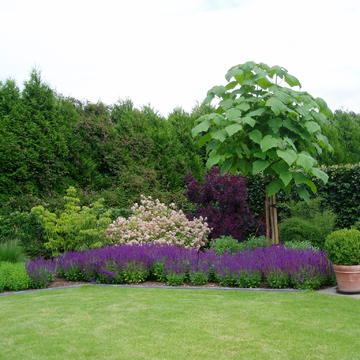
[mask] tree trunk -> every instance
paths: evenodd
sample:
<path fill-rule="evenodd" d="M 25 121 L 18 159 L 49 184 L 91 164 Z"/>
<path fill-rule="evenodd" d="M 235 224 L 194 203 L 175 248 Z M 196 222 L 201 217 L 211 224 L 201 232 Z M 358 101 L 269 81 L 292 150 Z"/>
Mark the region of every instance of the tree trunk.
<path fill-rule="evenodd" d="M 266 194 L 265 199 L 265 204 L 266 226 L 266 242 L 267 246 L 277 244 L 279 244 L 278 215 L 276 205 L 276 195 L 268 196 Z"/>

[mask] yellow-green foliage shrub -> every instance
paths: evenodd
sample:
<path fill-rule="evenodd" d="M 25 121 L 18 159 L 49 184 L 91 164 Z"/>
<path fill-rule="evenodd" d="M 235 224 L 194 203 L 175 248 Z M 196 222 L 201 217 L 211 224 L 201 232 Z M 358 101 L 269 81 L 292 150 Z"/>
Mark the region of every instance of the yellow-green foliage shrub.
<path fill-rule="evenodd" d="M 81 250 L 91 248 L 97 248 L 109 243 L 109 239 L 105 237 L 105 230 L 111 222 L 111 211 L 104 208 L 104 200 L 100 199 L 96 201 L 90 206 L 80 206 L 80 199 L 76 197 L 77 193 L 75 187 L 70 187 L 67 191 L 67 196 L 64 197 L 65 203 L 64 209 L 60 212 L 51 212 L 47 210 L 42 206 L 37 206 L 32 208 L 31 212 L 36 214 L 44 230 L 46 240 L 45 247 L 51 250 L 52 254 L 56 255 L 65 251 L 70 251 Z"/>

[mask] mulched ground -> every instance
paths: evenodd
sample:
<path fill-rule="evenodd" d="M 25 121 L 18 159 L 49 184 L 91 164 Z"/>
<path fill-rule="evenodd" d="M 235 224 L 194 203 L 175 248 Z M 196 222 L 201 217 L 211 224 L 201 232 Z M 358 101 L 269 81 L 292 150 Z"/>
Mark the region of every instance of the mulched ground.
<path fill-rule="evenodd" d="M 67 286 L 78 285 L 82 285 L 91 284 L 88 282 L 82 282 L 68 281 L 62 278 L 56 277 L 52 283 L 50 283 L 48 287 L 51 288 L 62 287 Z M 135 284 L 130 284 L 134 286 L 145 287 L 160 287 L 169 286 L 165 283 L 159 282 L 146 281 L 141 283 Z M 179 286 L 182 287 L 190 287 L 188 288 L 197 287 L 205 287 L 207 288 L 212 287 L 216 288 L 218 287 L 222 287 L 218 284 L 214 283 L 208 283 L 206 284 L 201 286 L 197 286 L 190 284 L 186 284 Z"/>

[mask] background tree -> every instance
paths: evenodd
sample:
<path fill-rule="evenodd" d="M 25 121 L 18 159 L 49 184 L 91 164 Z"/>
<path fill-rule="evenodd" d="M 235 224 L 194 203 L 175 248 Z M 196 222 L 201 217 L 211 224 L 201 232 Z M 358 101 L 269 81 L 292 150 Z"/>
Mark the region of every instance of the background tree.
<path fill-rule="evenodd" d="M 294 185 L 301 199 L 309 200 L 308 188 L 314 193 L 318 190 L 311 178 L 318 178 L 327 183 L 328 175 L 317 167 L 317 157 L 321 154 L 323 149 L 332 150 L 327 138 L 321 132 L 321 125 L 333 116 L 324 100 L 313 97 L 306 92 L 292 89 L 292 87 L 301 87 L 299 80 L 282 67 L 276 66 L 271 67 L 262 63 L 247 62 L 230 68 L 225 77 L 228 82 L 227 86 L 214 86 L 208 93 L 204 103 L 209 105 L 216 96 L 218 100 L 215 112 L 201 116 L 192 131 L 193 136 L 199 136 L 198 143 L 202 145 L 207 144 L 208 168 L 219 165 L 222 173 L 230 172 L 252 175 L 262 172 L 266 178 L 265 212 L 266 216 L 266 233 L 268 242 L 279 243 L 275 194 L 282 189 L 289 192 Z"/>

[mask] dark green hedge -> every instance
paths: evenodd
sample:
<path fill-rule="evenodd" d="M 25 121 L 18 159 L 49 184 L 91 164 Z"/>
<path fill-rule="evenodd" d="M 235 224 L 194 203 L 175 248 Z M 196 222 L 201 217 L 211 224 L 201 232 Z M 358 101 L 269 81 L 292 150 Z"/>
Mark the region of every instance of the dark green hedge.
<path fill-rule="evenodd" d="M 321 196 L 324 200 L 323 205 L 333 210 L 337 217 L 336 224 L 337 228 L 342 228 L 349 227 L 360 219 L 360 164 L 349 165 L 333 166 L 322 169 L 330 176 L 327 185 L 317 181 L 318 191 L 317 196 Z M 259 218 L 264 217 L 264 182 L 262 176 L 253 176 L 248 178 L 248 193 L 250 206 L 255 215 Z M 295 200 L 299 200 L 293 192 L 289 197 L 283 193 L 278 194 L 278 203 L 285 202 L 291 199 Z M 280 210 L 280 218 L 282 213 L 281 208 L 281 204 L 279 204 Z"/>

